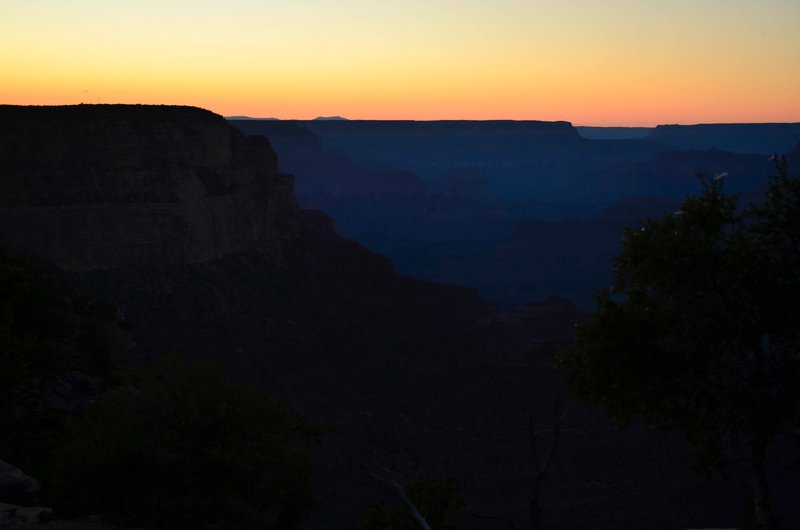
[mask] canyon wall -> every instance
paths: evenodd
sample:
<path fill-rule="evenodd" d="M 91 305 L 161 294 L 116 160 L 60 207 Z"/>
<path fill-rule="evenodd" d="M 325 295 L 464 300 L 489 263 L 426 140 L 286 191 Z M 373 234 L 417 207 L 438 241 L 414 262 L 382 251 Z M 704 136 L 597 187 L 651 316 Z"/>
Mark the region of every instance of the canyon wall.
<path fill-rule="evenodd" d="M 136 265 L 175 265 L 201 262 L 246 249 L 256 240 L 297 237 L 300 222 L 292 177 L 278 172 L 276 155 L 264 137 L 246 137 L 213 113 L 193 107 L 116 105 L 82 105 L 55 107 L 0 106 L 0 242 L 9 248 L 27 250 L 45 256 L 65 270 L 80 271 Z"/>

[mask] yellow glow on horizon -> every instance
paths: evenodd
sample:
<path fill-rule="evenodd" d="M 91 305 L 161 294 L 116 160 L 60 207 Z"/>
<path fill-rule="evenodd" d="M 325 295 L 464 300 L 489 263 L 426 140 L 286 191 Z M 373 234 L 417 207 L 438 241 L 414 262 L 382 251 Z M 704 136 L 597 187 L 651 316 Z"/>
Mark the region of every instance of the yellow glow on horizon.
<path fill-rule="evenodd" d="M 653 125 L 661 123 L 800 121 L 800 3 L 795 0 L 763 0 L 757 4 L 743 0 L 674 0 L 657 4 L 632 0 L 520 1 L 406 0 L 402 3 L 374 0 L 295 0 L 291 2 L 232 0 L 224 4 L 202 0 L 79 1 L 68 3 L 52 0 L 5 0 L 0 22 L 0 104 L 65 104 L 82 102 L 165 103 L 197 105 L 221 114 L 302 119 L 334 114 L 356 119 L 529 119 L 566 120 L 585 125 Z"/>

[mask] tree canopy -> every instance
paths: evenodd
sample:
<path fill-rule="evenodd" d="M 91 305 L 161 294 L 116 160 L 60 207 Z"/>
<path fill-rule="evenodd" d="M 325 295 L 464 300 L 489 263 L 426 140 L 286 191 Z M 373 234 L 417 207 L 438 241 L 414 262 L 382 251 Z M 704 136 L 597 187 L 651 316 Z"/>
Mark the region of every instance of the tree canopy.
<path fill-rule="evenodd" d="M 765 197 L 759 203 L 741 207 L 738 197 L 723 193 L 724 174 L 711 178 L 701 176 L 702 194 L 687 198 L 680 209 L 659 219 L 650 219 L 624 231 L 622 251 L 614 260 L 614 285 L 597 294 L 597 311 L 589 321 L 578 327 L 575 348 L 562 359 L 570 385 L 583 399 L 596 404 L 618 421 L 625 422 L 640 416 L 653 428 L 682 433 L 694 450 L 697 464 L 709 471 L 724 466 L 729 448 L 743 445 L 748 451 L 753 473 L 754 511 L 764 527 L 776 525 L 770 509 L 764 462 L 767 446 L 776 436 L 794 431 L 798 427 L 800 394 L 800 179 L 789 177 L 785 161 L 779 161 Z"/>

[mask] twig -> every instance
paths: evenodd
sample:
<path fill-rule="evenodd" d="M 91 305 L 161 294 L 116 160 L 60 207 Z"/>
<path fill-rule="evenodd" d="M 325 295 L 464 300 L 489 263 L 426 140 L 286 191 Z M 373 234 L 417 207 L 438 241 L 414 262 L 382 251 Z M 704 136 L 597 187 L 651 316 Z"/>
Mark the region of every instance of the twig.
<path fill-rule="evenodd" d="M 396 480 L 394 476 L 386 467 L 380 466 L 381 474 L 377 472 L 372 468 L 361 463 L 362 467 L 375 479 L 388 484 L 393 487 L 406 505 L 413 521 L 423 530 L 432 530 L 430 526 L 411 499 L 407 495 L 401 484 Z"/>

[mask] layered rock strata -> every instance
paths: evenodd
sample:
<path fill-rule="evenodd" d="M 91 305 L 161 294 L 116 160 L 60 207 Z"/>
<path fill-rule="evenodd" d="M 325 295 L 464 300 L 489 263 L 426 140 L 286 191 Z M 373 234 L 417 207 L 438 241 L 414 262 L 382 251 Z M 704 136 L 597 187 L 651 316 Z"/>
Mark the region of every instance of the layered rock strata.
<path fill-rule="evenodd" d="M 299 221 L 293 178 L 278 172 L 276 155 L 264 137 L 246 137 L 213 113 L 193 107 L 112 105 L 81 106 L 33 107 L 0 106 L 0 243 L 13 249 L 23 249 L 45 256 L 65 270 L 76 271 L 112 268 L 133 265 L 175 265 L 202 262 L 248 248 L 254 240 L 297 237 Z"/>

